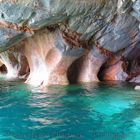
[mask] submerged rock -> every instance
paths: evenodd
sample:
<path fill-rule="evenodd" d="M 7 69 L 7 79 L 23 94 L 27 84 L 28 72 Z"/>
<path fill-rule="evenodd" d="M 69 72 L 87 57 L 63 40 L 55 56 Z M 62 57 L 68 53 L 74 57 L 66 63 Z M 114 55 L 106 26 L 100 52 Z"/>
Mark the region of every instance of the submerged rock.
<path fill-rule="evenodd" d="M 59 84 L 65 84 L 81 82 L 89 82 L 103 80 L 117 80 L 135 82 L 139 83 L 140 69 L 140 13 L 140 0 L 72 0 L 7 0 L 0 0 L 0 53 L 2 63 L 7 67 L 7 72 L 16 77 L 22 77 L 26 78 L 26 83 L 38 85 Z"/>

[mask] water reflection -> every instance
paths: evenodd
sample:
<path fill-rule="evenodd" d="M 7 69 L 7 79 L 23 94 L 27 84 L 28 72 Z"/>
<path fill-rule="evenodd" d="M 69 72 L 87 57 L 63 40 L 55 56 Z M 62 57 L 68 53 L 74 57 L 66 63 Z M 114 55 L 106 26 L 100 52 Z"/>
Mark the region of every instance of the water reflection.
<path fill-rule="evenodd" d="M 2 138 L 6 136 L 10 140 L 12 135 L 12 138 L 24 139 L 26 135 L 26 140 L 31 139 L 35 140 L 40 138 L 41 140 L 54 138 L 55 139 L 67 139 L 71 137 L 74 139 L 103 139 L 112 140 L 117 137 L 117 140 L 127 139 L 131 139 L 133 136 L 133 139 L 139 140 L 140 126 L 140 97 L 139 92 L 133 90 L 133 86 L 131 86 L 125 83 L 107 83 L 94 83 L 77 85 L 65 86 L 51 86 L 47 88 L 46 92 L 35 92 L 36 88 L 28 86 L 24 84 L 20 83 L 8 83 L 2 82 L 0 88 L 4 91 L 0 95 L 0 134 Z M 10 89 L 7 92 L 6 87 Z M 16 134 L 21 134 L 20 136 Z"/>

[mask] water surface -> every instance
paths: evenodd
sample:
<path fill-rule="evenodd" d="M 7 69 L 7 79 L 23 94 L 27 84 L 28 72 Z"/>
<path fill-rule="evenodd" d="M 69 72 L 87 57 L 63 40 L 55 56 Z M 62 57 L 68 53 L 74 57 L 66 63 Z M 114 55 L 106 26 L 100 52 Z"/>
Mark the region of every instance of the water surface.
<path fill-rule="evenodd" d="M 25 84 L 19 81 L 9 81 L 1 80 L 0 83 L 0 140 L 65 140 L 69 139 L 76 140 L 140 140 L 140 92 L 134 90 L 130 84 L 122 83 L 96 83 L 66 86 L 56 86 L 48 87 L 46 93 L 37 90 L 37 89 Z"/>

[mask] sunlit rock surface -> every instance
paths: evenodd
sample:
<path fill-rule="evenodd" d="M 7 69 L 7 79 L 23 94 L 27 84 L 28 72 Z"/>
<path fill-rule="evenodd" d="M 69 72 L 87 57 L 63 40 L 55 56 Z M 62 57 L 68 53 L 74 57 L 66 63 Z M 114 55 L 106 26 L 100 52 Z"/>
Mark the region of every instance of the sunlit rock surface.
<path fill-rule="evenodd" d="M 136 90 L 140 90 L 140 86 L 136 86 L 135 88 Z"/>
<path fill-rule="evenodd" d="M 0 70 L 3 69 L 3 63 L 7 69 L 7 77 L 25 78 L 26 83 L 32 84 L 37 86 L 44 85 L 42 86 L 53 84 L 66 84 L 82 82 L 88 82 L 104 80 L 117 80 L 135 82 L 140 83 L 140 8 L 140 0 L 23 0 L 0 0 L 0 53 L 1 66 Z"/>
<path fill-rule="evenodd" d="M 6 72 L 7 70 L 7 74 L 6 74 L 8 78 L 24 78 L 28 76 L 29 72 L 29 68 L 27 60 L 24 54 L 24 50 L 22 49 L 25 49 L 19 46 L 22 44 L 18 44 L 20 45 L 12 48 L 11 48 L 7 51 L 1 53 L 0 55 L 1 63 L 5 65 L 7 69 Z"/>

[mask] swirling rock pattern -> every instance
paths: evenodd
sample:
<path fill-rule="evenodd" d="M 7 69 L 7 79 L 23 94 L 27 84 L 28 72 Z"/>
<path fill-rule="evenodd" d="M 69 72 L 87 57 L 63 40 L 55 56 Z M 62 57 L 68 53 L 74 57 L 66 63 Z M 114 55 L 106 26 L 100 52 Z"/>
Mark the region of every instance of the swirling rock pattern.
<path fill-rule="evenodd" d="M 15 77 L 26 77 L 26 83 L 38 85 L 59 84 L 65 84 L 81 82 L 89 82 L 103 80 L 116 80 L 136 82 L 140 83 L 140 7 L 140 0 L 23 0 L 0 0 L 0 51 L 1 61 L 7 68 L 8 73 L 9 73 Z"/>

